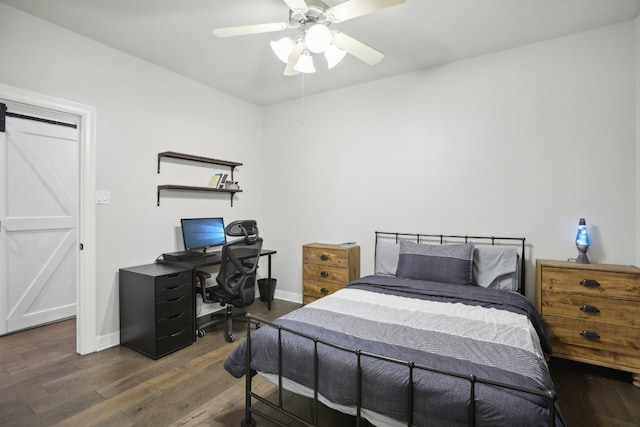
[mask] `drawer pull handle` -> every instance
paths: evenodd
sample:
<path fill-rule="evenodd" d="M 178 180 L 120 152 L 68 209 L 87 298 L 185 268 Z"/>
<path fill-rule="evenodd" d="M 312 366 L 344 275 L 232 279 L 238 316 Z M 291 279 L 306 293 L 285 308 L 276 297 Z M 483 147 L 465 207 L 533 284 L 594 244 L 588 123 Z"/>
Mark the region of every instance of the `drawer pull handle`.
<path fill-rule="evenodd" d="M 598 333 L 593 331 L 584 330 L 579 334 L 586 338 L 591 339 L 600 339 L 600 337 Z"/>
<path fill-rule="evenodd" d="M 324 294 L 328 294 L 329 293 L 329 289 L 328 288 L 324 288 L 324 287 L 320 289 L 320 292 Z"/>
<path fill-rule="evenodd" d="M 590 305 L 583 305 L 580 309 L 581 311 L 591 313 L 599 313 L 600 311 L 597 307 Z"/>
<path fill-rule="evenodd" d="M 323 261 L 328 261 L 329 259 L 329 255 L 323 254 L 320 256 L 320 259 Z"/>
<path fill-rule="evenodd" d="M 329 272 L 325 271 L 321 271 L 320 276 L 321 274 L 321 277 L 325 278 L 329 276 Z"/>
<path fill-rule="evenodd" d="M 168 320 L 171 320 L 182 317 L 184 314 L 185 313 L 181 313 L 179 314 L 167 317 Z"/>
<path fill-rule="evenodd" d="M 580 282 L 580 283 L 582 286 L 590 288 L 595 288 L 600 287 L 600 285 L 596 280 L 590 279 L 585 279 Z"/>
<path fill-rule="evenodd" d="M 176 302 L 181 300 L 185 297 L 183 296 L 179 296 L 181 297 L 177 297 L 172 299 L 167 299 L 167 302 Z"/>
<path fill-rule="evenodd" d="M 183 331 L 181 330 L 179 331 L 178 331 L 174 333 L 169 335 L 169 337 L 174 337 L 182 334 Z"/>

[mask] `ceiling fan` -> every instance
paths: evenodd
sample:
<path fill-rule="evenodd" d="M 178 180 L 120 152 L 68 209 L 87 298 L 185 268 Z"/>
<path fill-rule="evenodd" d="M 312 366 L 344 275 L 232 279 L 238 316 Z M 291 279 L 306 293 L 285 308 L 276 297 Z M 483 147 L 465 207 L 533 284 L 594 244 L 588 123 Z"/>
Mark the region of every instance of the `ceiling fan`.
<path fill-rule="evenodd" d="M 328 63 L 328 67 L 332 68 L 340 62 L 347 53 L 370 65 L 374 65 L 381 61 L 385 54 L 337 30 L 330 30 L 330 26 L 335 23 L 339 23 L 404 3 L 407 0 L 348 0 L 335 6 L 331 7 L 319 0 L 283 0 L 289 8 L 289 22 L 270 23 L 231 27 L 217 28 L 212 31 L 214 36 L 222 38 L 236 36 L 283 31 L 289 29 L 299 30 L 296 34 L 290 37 L 286 36 L 277 41 L 272 41 L 271 46 L 278 58 L 286 64 L 284 75 L 293 76 L 300 72 L 307 73 L 316 72 L 313 63 L 312 53 L 323 53 Z"/>

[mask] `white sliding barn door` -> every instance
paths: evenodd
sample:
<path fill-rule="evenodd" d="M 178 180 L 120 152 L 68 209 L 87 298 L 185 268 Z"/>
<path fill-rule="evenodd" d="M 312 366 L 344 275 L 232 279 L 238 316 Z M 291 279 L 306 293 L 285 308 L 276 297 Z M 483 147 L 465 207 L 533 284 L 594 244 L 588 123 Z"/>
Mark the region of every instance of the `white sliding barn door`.
<path fill-rule="evenodd" d="M 79 178 L 80 174 L 78 129 L 71 127 L 11 117 L 6 117 L 6 133 L 0 135 L 0 258 L 0 304 L 6 304 L 0 311 L 4 318 L 0 318 L 0 334 L 11 332 L 70 317 L 76 315 L 76 292 L 79 278 L 79 242 L 78 238 L 79 216 Z"/>

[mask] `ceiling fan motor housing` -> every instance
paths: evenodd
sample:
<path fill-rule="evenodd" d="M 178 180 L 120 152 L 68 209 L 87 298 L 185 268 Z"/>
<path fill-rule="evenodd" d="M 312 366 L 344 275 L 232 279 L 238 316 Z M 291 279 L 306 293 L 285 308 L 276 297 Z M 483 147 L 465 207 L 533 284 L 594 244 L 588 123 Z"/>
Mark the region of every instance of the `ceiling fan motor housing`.
<path fill-rule="evenodd" d="M 321 1 L 317 0 L 307 0 L 306 2 L 308 7 L 307 11 L 302 11 L 290 10 L 289 19 L 290 24 L 295 27 L 299 27 L 304 30 L 318 23 L 320 23 L 328 26 L 331 22 L 327 19 L 326 12 L 329 7 Z"/>

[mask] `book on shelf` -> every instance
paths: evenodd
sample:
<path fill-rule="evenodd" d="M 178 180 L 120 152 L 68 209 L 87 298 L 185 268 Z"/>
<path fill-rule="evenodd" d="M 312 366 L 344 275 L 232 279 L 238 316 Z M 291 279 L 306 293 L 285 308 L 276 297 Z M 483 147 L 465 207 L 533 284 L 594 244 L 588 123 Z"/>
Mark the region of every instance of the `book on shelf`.
<path fill-rule="evenodd" d="M 228 175 L 227 173 L 223 173 L 218 183 L 217 188 L 225 188 L 225 184 L 227 180 Z"/>
<path fill-rule="evenodd" d="M 216 188 L 219 188 L 219 185 L 222 178 L 223 173 L 219 173 L 212 176 L 209 182 L 209 186 Z"/>

